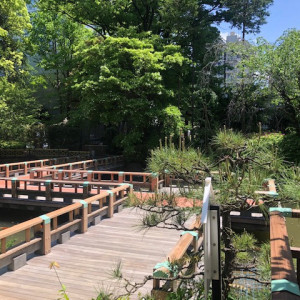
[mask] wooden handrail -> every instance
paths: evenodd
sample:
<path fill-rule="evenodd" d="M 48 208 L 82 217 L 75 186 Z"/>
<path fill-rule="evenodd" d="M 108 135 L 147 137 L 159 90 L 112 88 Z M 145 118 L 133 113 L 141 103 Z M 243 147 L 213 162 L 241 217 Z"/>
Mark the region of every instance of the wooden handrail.
<path fill-rule="evenodd" d="M 25 182 L 40 183 L 45 184 L 49 183 L 53 184 L 74 185 L 72 184 L 80 185 L 84 184 L 85 181 L 87 185 L 100 186 L 115 186 L 113 185 L 119 186 L 120 184 L 121 183 L 113 182 L 90 182 L 86 181 L 70 180 L 58 180 L 54 179 L 54 180 L 51 179 L 50 181 L 46 179 L 37 179 L 21 178 L 13 179 L 9 177 L 7 178 L 5 177 L 1 178 L 0 176 L 0 181 L 7 181 L 12 182 L 10 181 L 15 181 L 20 182 L 18 183 Z"/>
<path fill-rule="evenodd" d="M 92 171 L 93 174 L 112 174 L 116 175 L 120 174 L 120 172 L 124 175 L 143 176 L 151 176 L 152 173 L 146 172 L 136 172 L 110 171 Z M 43 171 L 51 173 L 57 173 L 61 170 L 55 169 L 49 169 L 48 167 L 46 168 L 34 168 L 34 171 Z M 76 173 L 81 174 L 88 173 L 88 170 L 83 170 L 75 169 L 73 170 L 62 170 L 62 171 L 66 173 Z M 65 164 L 62 166 L 66 166 L 69 164 Z M 56 165 L 56 167 L 59 167 L 61 165 Z M 51 165 L 50 167 L 52 167 Z"/>
<path fill-rule="evenodd" d="M 50 219 L 54 218 L 67 213 L 75 210 L 82 207 L 82 203 L 78 202 L 73 204 L 72 204 L 57 210 L 50 212 L 46 214 Z"/>
<path fill-rule="evenodd" d="M 134 172 L 112 171 L 98 171 L 86 170 L 86 165 L 84 165 L 84 170 L 76 168 L 72 170 L 58 169 L 51 169 L 50 170 L 51 166 L 43 168 L 35 168 L 31 170 L 30 177 L 34 179 L 36 177 L 40 179 L 45 177 L 49 178 L 50 177 L 54 179 L 51 180 L 58 180 L 54 178 L 58 178 L 59 180 L 72 181 L 72 176 L 81 181 L 88 181 L 91 183 L 101 182 L 103 183 L 107 182 L 112 183 L 118 182 L 119 183 L 128 183 L 148 188 L 152 191 L 156 191 L 159 183 L 163 182 L 163 180 L 158 181 L 158 175 L 151 173 Z M 103 179 L 101 175 L 110 175 L 110 179 Z M 136 180 L 138 179 L 132 177 L 140 177 L 142 180 Z M 71 164 L 66 164 L 64 165 L 68 166 Z M 129 176 L 129 180 L 125 177 Z M 81 162 L 78 164 L 82 164 Z"/>
<path fill-rule="evenodd" d="M 29 228 L 33 227 L 42 223 L 43 222 L 41 218 L 39 217 L 37 217 L 32 219 L 15 225 L 4 230 L 1 230 L 0 233 L 0 239 L 2 239 L 10 236 L 19 232 L 21 232 Z"/>
<path fill-rule="evenodd" d="M 270 232 L 271 254 L 271 263 L 272 285 L 279 280 L 285 280 L 290 286 L 290 283 L 298 286 L 299 291 L 299 287 L 297 281 L 295 270 L 293 263 L 292 253 L 290 248 L 286 226 L 284 217 L 282 213 L 278 211 L 274 211 L 270 213 Z M 286 290 L 278 291 L 272 287 L 272 299 L 277 300 L 282 299 L 299 300 L 300 298 L 299 296 L 289 292 Z"/>
<path fill-rule="evenodd" d="M 166 261 L 171 265 L 182 259 L 190 246 L 193 246 L 194 251 L 197 251 L 200 246 L 202 245 L 203 239 L 200 235 L 200 231 L 202 226 L 200 222 L 200 216 L 198 216 L 193 224 L 190 228 L 192 233 L 194 231 L 197 237 L 188 232 L 184 232 L 177 243 L 168 255 L 167 254 Z M 160 287 L 160 279 L 154 277 L 160 277 L 166 280 L 170 275 L 173 276 L 175 275 L 171 273 L 170 269 L 165 266 L 162 266 L 153 271 L 153 275 L 154 279 L 153 280 L 153 289 L 158 290 Z"/>
<path fill-rule="evenodd" d="M 24 222 L 11 227 L 0 232 L 1 247 L 2 253 L 0 256 L 0 267 L 10 264 L 16 252 L 19 256 L 22 252 L 27 253 L 31 253 L 38 250 L 42 251 L 42 254 L 48 254 L 51 250 L 51 236 L 55 239 L 59 237 L 56 236 L 71 227 L 78 229 L 78 225 L 83 234 L 88 228 L 89 218 L 94 218 L 105 211 L 108 217 L 112 217 L 115 205 L 121 205 L 127 196 L 122 193 L 120 199 L 117 200 L 117 193 L 121 191 L 127 192 L 127 194 L 132 191 L 131 185 L 126 185 L 126 184 L 107 192 L 90 197 L 86 199 L 56 210 L 47 214 Z M 14 234 L 25 231 L 25 242 L 21 245 L 6 251 L 6 239 Z M 107 197 L 109 196 L 109 205 L 105 208 L 101 207 L 94 211 L 89 212 L 89 207 L 94 201 L 98 201 Z M 42 231 L 42 238 L 31 240 L 30 232 L 31 228 L 36 228 L 37 225 L 40 225 L 37 231 Z M 65 214 L 69 214 L 69 222 L 58 227 L 57 220 L 58 217 Z M 78 215 L 79 209 L 82 211 L 80 219 L 74 219 L 74 216 Z M 53 228 L 51 231 L 51 219 L 53 224 Z M 1 261 L 2 257 L 6 261 Z"/>

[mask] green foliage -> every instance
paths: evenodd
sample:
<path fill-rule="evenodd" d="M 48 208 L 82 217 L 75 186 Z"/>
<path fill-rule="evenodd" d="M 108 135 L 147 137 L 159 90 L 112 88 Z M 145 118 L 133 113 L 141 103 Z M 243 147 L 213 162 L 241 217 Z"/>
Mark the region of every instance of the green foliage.
<path fill-rule="evenodd" d="M 285 159 L 298 164 L 300 163 L 300 139 L 299 134 L 295 133 L 291 133 L 284 135 L 280 143 L 279 142 L 280 151 L 282 155 Z"/>
<path fill-rule="evenodd" d="M 198 176 L 202 176 L 198 171 L 197 167 L 201 166 L 205 167 L 210 160 L 205 156 L 198 150 L 191 148 L 186 150 L 182 150 L 178 149 L 173 146 L 169 147 L 165 146 L 151 151 L 151 155 L 147 161 L 148 169 L 154 172 L 159 173 L 178 174 L 176 173 L 184 174 L 188 175 L 190 178 Z"/>
<path fill-rule="evenodd" d="M 52 261 L 49 266 L 49 268 L 54 270 L 59 283 L 61 287 L 61 290 L 60 288 L 59 293 L 62 298 L 58 298 L 61 299 L 69 300 L 69 297 L 66 292 L 66 286 L 62 283 L 59 275 L 58 274 L 57 269 L 61 267 L 60 266 L 56 261 Z"/>
<path fill-rule="evenodd" d="M 163 124 L 165 136 L 167 136 L 174 135 L 179 136 L 180 133 L 185 126 L 184 122 L 182 118 L 182 114 L 179 109 L 179 108 L 175 106 L 170 105 L 163 110 L 163 114 L 164 124 Z"/>
<path fill-rule="evenodd" d="M 168 294 L 167 299 L 168 300 L 175 300 L 196 299 L 200 299 L 203 297 L 204 291 L 204 284 L 203 280 L 199 279 L 192 279 L 194 280 L 188 282 L 183 280 L 176 292 L 172 292 Z M 209 296 L 211 296 L 210 294 L 209 292 Z"/>
<path fill-rule="evenodd" d="M 35 87 L 31 84 L 28 72 L 24 63 L 25 59 L 24 51 L 26 47 L 25 31 L 31 28 L 29 17 L 25 1 L 21 0 L 5 0 L 0 2 L 0 74 L 1 72 L 0 81 L 0 113 L 1 117 L 0 122 L 0 132 L 1 138 L 9 141 L 18 139 L 22 142 L 26 142 L 26 133 L 32 124 L 35 122 L 38 115 L 39 108 L 32 96 L 32 89 Z"/>
<path fill-rule="evenodd" d="M 111 300 L 114 298 L 112 297 L 113 295 L 112 293 L 108 293 L 104 291 L 100 291 L 97 296 L 97 298 L 93 298 L 92 300 Z"/>
<path fill-rule="evenodd" d="M 226 154 L 230 153 L 234 153 L 244 147 L 246 143 L 246 140 L 244 136 L 240 133 L 229 130 L 223 129 L 225 130 L 220 130 L 213 139 L 213 145 L 215 145 L 217 151 L 224 155 L 226 152 Z"/>
<path fill-rule="evenodd" d="M 258 257 L 258 261 L 257 266 L 258 264 L 258 269 L 260 276 L 261 279 L 264 280 L 269 281 L 271 278 L 271 266 L 270 247 L 270 243 L 265 243 L 260 246 L 260 249 Z"/>
<path fill-rule="evenodd" d="M 251 289 L 246 287 L 240 286 L 242 287 L 231 289 L 230 294 L 228 297 L 228 300 L 247 300 L 250 298 L 254 299 L 258 299 L 271 300 L 271 292 L 269 287 L 255 289 Z"/>
<path fill-rule="evenodd" d="M 266 17 L 270 15 L 267 10 L 274 0 L 242 0 L 244 1 L 236 0 L 224 0 L 223 3 L 230 9 L 227 13 L 227 17 L 232 26 L 242 30 L 243 38 L 245 38 L 245 34 L 250 33 L 258 33 L 260 30 L 260 26 L 266 23 Z"/>
<path fill-rule="evenodd" d="M 15 246 L 17 240 L 16 239 L 12 239 L 6 242 L 6 249 L 13 248 L 11 247 Z"/>
<path fill-rule="evenodd" d="M 282 142 L 284 138 L 284 135 L 280 133 L 266 133 L 268 134 L 261 135 L 257 135 L 253 137 L 250 141 L 251 143 L 252 141 L 256 148 L 257 147 L 266 148 L 270 150 L 274 148 L 275 147 L 278 149 Z"/>
<path fill-rule="evenodd" d="M 21 149 L 25 148 L 26 145 L 23 143 L 19 141 L 13 141 L 15 140 L 10 141 L 4 140 L 0 140 L 0 148 L 3 149 Z"/>
<path fill-rule="evenodd" d="M 84 26 L 75 22 L 61 13 L 57 10 L 48 10 L 49 0 L 46 1 L 37 1 L 35 4 L 36 11 L 31 14 L 31 19 L 33 27 L 30 32 L 31 52 L 36 69 L 42 76 L 46 85 L 46 92 L 41 91 L 39 96 L 49 100 L 54 97 L 54 107 L 49 107 L 47 101 L 39 99 L 48 109 L 56 109 L 61 114 L 60 121 L 67 117 L 71 108 L 78 101 L 78 97 L 71 89 L 72 83 L 69 78 L 75 65 L 74 55 L 79 45 L 84 41 L 89 39 L 92 35 L 92 31 L 88 29 Z M 52 89 L 55 91 L 54 95 L 50 94 Z"/>
<path fill-rule="evenodd" d="M 81 120 L 86 119 L 96 122 L 100 119 L 103 124 L 119 127 L 119 133 L 114 140 L 115 144 L 124 149 L 125 154 L 137 157 L 137 153 L 134 146 L 144 144 L 144 153 L 149 146 L 147 138 L 157 132 L 163 127 L 167 128 L 165 121 L 173 126 L 172 131 L 177 131 L 182 125 L 179 109 L 170 105 L 173 99 L 174 91 L 165 84 L 164 79 L 165 73 L 173 72 L 171 67 L 175 65 L 182 66 L 186 61 L 179 51 L 179 47 L 173 46 L 163 46 L 160 51 L 156 49 L 156 37 L 148 38 L 108 37 L 104 40 L 96 38 L 90 41 L 83 50 L 78 51 L 76 55 L 79 66 L 78 71 L 74 73 L 74 89 L 80 93 L 82 100 L 79 107 L 73 113 L 73 117 Z"/>
<path fill-rule="evenodd" d="M 241 234 L 234 234 L 233 241 L 233 245 L 235 249 L 239 249 L 236 258 L 238 263 L 241 264 L 245 264 L 250 261 L 253 256 L 253 252 L 256 248 L 257 241 L 254 236 L 254 235 L 245 231 Z"/>
<path fill-rule="evenodd" d="M 270 44 L 265 40 L 259 39 L 256 46 L 246 47 L 242 53 L 242 59 L 239 65 L 245 70 L 244 74 L 252 76 L 259 92 L 265 95 L 264 98 L 268 100 L 270 108 L 275 106 L 280 113 L 282 120 L 282 115 L 288 121 L 290 125 L 294 127 L 299 136 L 300 128 L 299 99 L 299 87 L 297 78 L 300 67 L 299 60 L 300 62 L 300 33 L 296 30 L 288 30 L 274 44 Z M 270 119 L 277 116 L 269 116 Z"/>
<path fill-rule="evenodd" d="M 24 41 L 25 37 L 24 34 L 26 30 L 30 29 L 31 25 L 30 24 L 29 15 L 27 9 L 26 4 L 24 0 L 3 0 L 0 4 L 0 15 L 2 16 L 0 20 L 0 71 L 3 76 L 4 73 L 6 78 L 15 78 L 19 76 L 22 71 L 21 67 L 23 63 L 24 57 L 22 50 L 24 50 Z"/>
<path fill-rule="evenodd" d="M 279 189 L 279 192 L 282 199 L 288 200 L 289 206 L 289 207 L 294 204 L 293 203 L 299 206 L 300 192 L 300 170 L 299 166 L 287 166 L 287 168 L 281 173 Z"/>
<path fill-rule="evenodd" d="M 39 106 L 36 102 L 34 98 L 31 97 L 31 92 L 30 88 L 25 86 L 25 81 L 24 83 L 20 81 L 13 83 L 9 81 L 5 76 L 0 79 L 0 89 L 2 92 L 0 96 L 0 112 L 1 116 L 0 123 L 0 134 L 3 139 L 10 140 L 14 140 L 19 139 L 20 142 L 24 142 L 28 139 L 26 135 L 30 128 L 32 124 L 36 123 L 36 118 L 39 112 Z"/>

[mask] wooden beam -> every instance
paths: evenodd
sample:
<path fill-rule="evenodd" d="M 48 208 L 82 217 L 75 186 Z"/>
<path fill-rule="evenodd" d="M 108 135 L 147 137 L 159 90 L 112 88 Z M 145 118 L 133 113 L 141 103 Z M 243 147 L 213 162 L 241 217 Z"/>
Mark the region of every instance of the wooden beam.
<path fill-rule="evenodd" d="M 286 228 L 285 219 L 280 212 L 275 211 L 270 213 L 270 232 L 271 254 L 271 270 L 272 280 L 280 280 L 284 279 L 292 283 L 296 283 L 297 285 L 297 280 L 291 251 L 289 243 L 287 230 Z M 290 293 L 286 291 L 282 291 L 280 292 L 272 292 L 272 299 L 275 300 L 284 299 L 295 300 L 299 300 L 300 298 L 299 296 Z"/>

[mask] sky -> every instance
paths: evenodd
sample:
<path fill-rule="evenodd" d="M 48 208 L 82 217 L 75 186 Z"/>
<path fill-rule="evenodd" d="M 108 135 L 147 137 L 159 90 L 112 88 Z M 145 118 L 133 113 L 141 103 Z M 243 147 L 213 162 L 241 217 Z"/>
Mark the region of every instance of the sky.
<path fill-rule="evenodd" d="M 258 37 L 262 37 L 272 43 L 276 41 L 283 33 L 286 30 L 290 28 L 295 28 L 300 30 L 300 0 L 274 0 L 273 5 L 269 7 L 270 16 L 266 18 L 267 23 L 261 26 L 261 30 L 259 34 L 256 35 L 250 34 L 246 36 L 246 40 L 254 41 Z M 229 33 L 233 31 L 239 34 L 241 34 L 238 30 L 234 28 L 232 30 L 230 24 L 225 23 L 221 23 L 218 27 L 223 38 Z"/>

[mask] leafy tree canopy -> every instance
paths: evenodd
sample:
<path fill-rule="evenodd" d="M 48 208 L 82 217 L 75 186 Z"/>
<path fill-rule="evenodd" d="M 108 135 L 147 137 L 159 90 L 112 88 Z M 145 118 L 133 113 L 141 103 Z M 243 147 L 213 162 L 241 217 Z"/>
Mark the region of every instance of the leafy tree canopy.
<path fill-rule="evenodd" d="M 266 17 L 269 16 L 268 8 L 273 2 L 273 0 L 224 0 L 223 2 L 225 6 L 230 9 L 227 12 L 226 20 L 230 22 L 232 26 L 237 28 L 242 31 L 242 37 L 244 41 L 245 35 L 249 33 L 258 33 L 260 30 L 260 26 L 266 23 Z"/>
<path fill-rule="evenodd" d="M 31 28 L 29 17 L 25 1 L 21 0 L 3 0 L 0 4 L 0 92 L 0 134 L 2 139 L 7 140 L 19 139 L 23 141 L 26 139 L 26 132 L 36 119 L 38 107 L 31 95 L 30 87 L 30 80 L 28 76 L 28 71 L 25 65 L 25 58 L 24 51 L 26 47 L 27 41 L 25 37 L 25 32 Z"/>
<path fill-rule="evenodd" d="M 78 70 L 74 75 L 74 88 L 79 91 L 82 100 L 78 109 L 74 110 L 74 117 L 79 118 L 87 118 L 94 121 L 100 121 L 106 124 L 121 125 L 121 132 L 118 138 L 123 146 L 127 151 L 151 132 L 162 126 L 164 117 L 163 109 L 171 103 L 174 96 L 172 85 L 164 81 L 166 76 L 173 72 L 173 67 L 179 66 L 183 68 L 188 61 L 178 52 L 179 46 L 162 46 L 156 50 L 156 37 L 141 38 L 115 37 L 109 37 L 104 40 L 100 37 L 90 41 L 77 52 L 76 56 L 79 65 Z M 173 113 L 178 116 L 178 109 L 168 110 L 169 115 Z M 174 120 L 180 121 L 177 116 Z"/>

